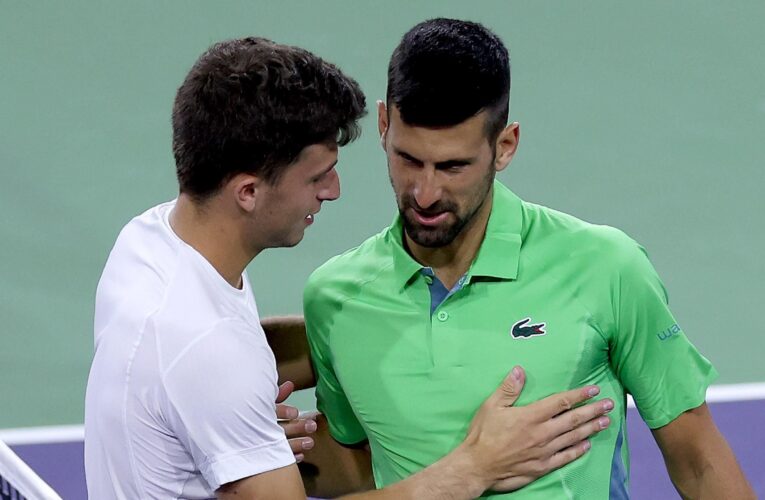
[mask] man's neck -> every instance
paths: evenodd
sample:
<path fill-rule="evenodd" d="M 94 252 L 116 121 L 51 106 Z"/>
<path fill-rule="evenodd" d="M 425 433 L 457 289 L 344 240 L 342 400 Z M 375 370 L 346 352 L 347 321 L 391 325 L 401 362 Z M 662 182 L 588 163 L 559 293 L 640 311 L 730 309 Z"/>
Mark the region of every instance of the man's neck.
<path fill-rule="evenodd" d="M 242 289 L 242 274 L 245 268 L 258 252 L 248 248 L 242 234 L 234 220 L 223 213 L 225 208 L 220 206 L 215 200 L 211 200 L 202 205 L 191 199 L 188 195 L 180 194 L 175 206 L 170 213 L 169 220 L 172 229 L 178 237 L 202 255 L 230 285 L 238 289 Z"/>
<path fill-rule="evenodd" d="M 447 289 L 451 289 L 464 274 L 468 271 L 478 252 L 483 241 L 492 205 L 492 193 L 490 192 L 485 201 L 472 220 L 450 244 L 442 247 L 431 248 L 418 245 L 404 232 L 404 240 L 409 253 L 420 263 L 433 269 L 437 277 Z"/>

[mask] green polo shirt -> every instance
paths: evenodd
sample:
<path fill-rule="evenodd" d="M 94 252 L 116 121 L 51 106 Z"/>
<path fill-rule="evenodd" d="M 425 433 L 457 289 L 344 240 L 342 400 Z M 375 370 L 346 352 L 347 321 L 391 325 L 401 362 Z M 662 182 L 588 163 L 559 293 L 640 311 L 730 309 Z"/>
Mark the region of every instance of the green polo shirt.
<path fill-rule="evenodd" d="M 666 291 L 641 246 L 617 229 L 590 224 L 545 207 L 523 202 L 499 182 L 495 181 L 493 205 L 484 240 L 460 287 L 431 312 L 429 277 L 403 247 L 401 220 L 353 249 L 328 261 L 311 275 L 305 290 L 304 307 L 308 337 L 318 378 L 317 406 L 327 417 L 333 437 L 346 445 L 369 439 L 376 483 L 379 488 L 403 479 L 442 458 L 462 441 L 475 411 L 515 364 L 525 367 L 528 379 L 517 405 L 524 405 L 563 390 L 594 384 L 616 403 L 610 428 L 592 438 L 592 450 L 582 458 L 506 497 L 524 499 L 579 498 L 628 498 L 628 461 L 625 423 L 626 393 L 632 394 L 642 417 L 651 428 L 663 426 L 685 411 L 703 403 L 707 386 L 717 375 L 710 363 L 696 351 L 668 309 Z"/>

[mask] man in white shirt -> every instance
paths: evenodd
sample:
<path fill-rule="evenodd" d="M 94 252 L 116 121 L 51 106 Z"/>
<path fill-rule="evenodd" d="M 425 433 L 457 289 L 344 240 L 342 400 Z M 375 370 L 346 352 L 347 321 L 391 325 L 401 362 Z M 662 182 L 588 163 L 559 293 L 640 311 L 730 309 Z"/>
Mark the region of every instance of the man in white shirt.
<path fill-rule="evenodd" d="M 120 233 L 98 284 L 95 319 L 95 354 L 87 387 L 85 458 L 90 499 L 306 498 L 295 460 L 303 439 L 289 441 L 277 419 L 295 410 L 275 405 L 286 396 L 278 387 L 274 355 L 267 344 L 244 268 L 263 249 L 297 245 L 323 203 L 340 197 L 336 165 L 339 148 L 357 137 L 365 102 L 357 83 L 332 65 L 302 49 L 280 45 L 257 37 L 215 43 L 195 64 L 178 90 L 173 111 L 173 145 L 180 191 L 176 200 L 156 206 L 130 221 Z M 380 491 L 361 493 L 360 498 L 473 498 L 488 488 L 513 490 L 587 452 L 587 437 L 607 425 L 605 401 L 576 406 L 598 393 L 595 386 L 560 394 L 524 408 L 511 408 L 524 382 L 523 371 L 517 368 L 480 408 L 463 444 L 441 460 L 407 480 Z"/>

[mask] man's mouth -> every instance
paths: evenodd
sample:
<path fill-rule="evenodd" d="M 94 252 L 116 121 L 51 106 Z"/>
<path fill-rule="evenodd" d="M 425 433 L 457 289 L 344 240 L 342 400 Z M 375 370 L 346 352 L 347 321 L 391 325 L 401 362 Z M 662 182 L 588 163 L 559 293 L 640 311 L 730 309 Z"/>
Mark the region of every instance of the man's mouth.
<path fill-rule="evenodd" d="M 428 214 L 420 212 L 415 209 L 411 209 L 415 220 L 420 224 L 426 226 L 436 226 L 440 224 L 445 221 L 448 216 L 449 212 L 446 211 L 433 214 Z"/>
<path fill-rule="evenodd" d="M 309 214 L 305 217 L 305 221 L 307 225 L 311 225 L 314 221 L 314 216 L 313 214 Z"/>

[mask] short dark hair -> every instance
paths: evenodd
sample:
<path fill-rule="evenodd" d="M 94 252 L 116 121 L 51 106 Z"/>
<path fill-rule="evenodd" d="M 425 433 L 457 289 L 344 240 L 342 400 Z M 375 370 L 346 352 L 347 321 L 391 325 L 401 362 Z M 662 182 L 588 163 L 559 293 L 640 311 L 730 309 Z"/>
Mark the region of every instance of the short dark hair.
<path fill-rule="evenodd" d="M 392 55 L 388 70 L 387 102 L 397 107 L 404 122 L 416 126 L 435 127 L 452 126 L 460 123 L 484 110 L 488 111 L 487 134 L 492 143 L 507 123 L 510 87 L 510 61 L 507 49 L 497 35 L 478 23 L 453 19 L 437 18 L 419 23 L 406 33 Z"/>
<path fill-rule="evenodd" d="M 263 38 L 250 37 L 219 42 L 210 47 L 195 63 L 177 92 L 172 113 L 173 148 L 180 191 L 202 200 L 213 194 L 233 175 L 244 172 L 260 175 L 271 184 L 277 182 L 286 165 L 292 163 L 303 149 L 309 145 L 335 141 L 342 147 L 360 135 L 358 121 L 365 113 L 365 98 L 357 82 L 344 74 L 336 67 L 304 49 L 278 44 Z"/>

